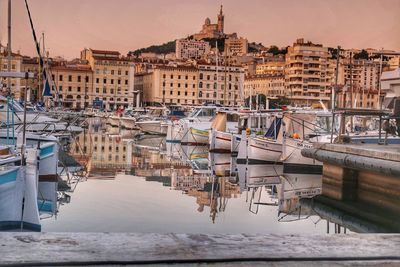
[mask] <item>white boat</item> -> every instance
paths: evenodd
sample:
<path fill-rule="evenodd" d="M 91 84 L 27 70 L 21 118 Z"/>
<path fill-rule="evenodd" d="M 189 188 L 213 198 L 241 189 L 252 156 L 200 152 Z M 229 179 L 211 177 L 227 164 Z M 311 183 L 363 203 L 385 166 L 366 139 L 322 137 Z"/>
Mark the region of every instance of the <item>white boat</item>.
<path fill-rule="evenodd" d="M 264 135 L 252 135 L 248 136 L 243 134 L 240 141 L 239 145 L 237 161 L 242 164 L 244 163 L 251 164 L 281 164 L 282 144 L 282 138 L 281 123 L 282 119 L 280 114 L 273 115 L 275 118 Z"/>
<path fill-rule="evenodd" d="M 121 125 L 122 127 L 127 129 L 132 130 L 138 129 L 138 126 L 136 124 L 136 118 L 134 117 L 128 116 L 124 116 L 120 118 Z M 111 120 L 110 123 L 111 125 Z M 113 124 L 115 124 L 114 122 Z"/>
<path fill-rule="evenodd" d="M 70 125 L 66 122 L 63 122 L 58 119 L 47 116 L 46 113 L 41 113 L 36 111 L 32 110 L 27 110 L 26 117 L 26 131 L 35 132 L 48 132 L 52 133 L 61 132 L 79 133 L 83 130 L 81 127 Z M 3 124 L 14 125 L 14 129 L 16 133 L 22 131 L 24 109 L 17 101 L 13 100 L 8 101 L 6 97 L 0 96 L 0 120 Z"/>
<path fill-rule="evenodd" d="M 285 130 L 282 147 L 282 155 L 281 159 L 283 163 L 283 169 L 285 174 L 306 174 L 322 174 L 322 163 L 313 159 L 308 158 L 301 156 L 301 150 L 307 148 L 312 148 L 316 145 L 322 143 L 326 143 L 330 141 L 331 134 L 331 130 L 332 113 L 325 111 L 305 111 L 289 112 L 285 113 L 283 118 Z"/>
<path fill-rule="evenodd" d="M 114 127 L 119 127 L 120 125 L 120 123 L 121 119 L 119 115 L 110 115 L 107 119 L 107 123 Z"/>
<path fill-rule="evenodd" d="M 166 143 L 180 143 L 186 145 L 209 145 L 209 131 L 211 127 L 212 121 L 217 112 L 218 108 L 214 106 L 205 106 L 203 107 L 199 107 L 194 109 L 192 113 L 187 118 L 181 119 L 177 122 L 172 122 L 168 124 Z"/>

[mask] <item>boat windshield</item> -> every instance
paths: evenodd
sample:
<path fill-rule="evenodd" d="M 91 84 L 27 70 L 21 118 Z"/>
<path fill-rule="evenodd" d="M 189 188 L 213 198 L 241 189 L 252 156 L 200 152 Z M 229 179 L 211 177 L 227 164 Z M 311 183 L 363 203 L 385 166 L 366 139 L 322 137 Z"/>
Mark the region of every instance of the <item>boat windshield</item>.
<path fill-rule="evenodd" d="M 214 117 L 216 112 L 215 108 L 196 108 L 190 115 L 189 117 Z"/>

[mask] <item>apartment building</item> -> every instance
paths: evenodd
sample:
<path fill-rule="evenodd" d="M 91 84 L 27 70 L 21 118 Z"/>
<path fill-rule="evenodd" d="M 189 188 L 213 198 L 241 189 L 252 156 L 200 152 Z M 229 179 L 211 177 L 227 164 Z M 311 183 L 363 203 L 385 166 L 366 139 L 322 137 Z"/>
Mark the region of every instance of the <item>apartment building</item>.
<path fill-rule="evenodd" d="M 53 90 L 53 95 L 58 95 L 55 99 L 61 102 L 64 107 L 78 110 L 83 109 L 92 105 L 91 98 L 93 86 L 93 71 L 89 65 L 79 64 L 70 64 L 66 64 L 53 66 L 51 69 L 52 80 L 54 84 L 57 89 L 55 92 Z"/>
<path fill-rule="evenodd" d="M 279 75 L 284 74 L 285 66 L 285 58 L 283 57 L 272 57 L 274 58 L 270 58 L 264 62 L 256 64 L 256 71 L 255 69 L 256 74 L 261 75 L 265 75 L 263 74 L 270 75 Z"/>
<path fill-rule="evenodd" d="M 15 99 L 22 99 L 23 95 L 21 84 L 21 79 L 10 78 L 10 89 L 11 93 Z M 14 72 L 21 72 L 22 70 L 22 58 L 23 58 L 20 54 L 16 53 L 12 53 L 11 62 L 11 71 Z M 9 60 L 8 59 L 7 52 L 3 50 L 0 54 L 0 71 L 8 71 L 8 64 Z M 6 94 L 8 90 L 8 79 L 4 78 L 0 78 L 0 87 L 2 94 Z"/>
<path fill-rule="evenodd" d="M 199 75 L 198 92 L 198 98 L 199 104 L 212 103 L 228 106 L 237 106 L 243 104 L 243 95 L 244 73 L 243 67 L 239 66 L 217 66 L 204 63 L 197 65 Z"/>
<path fill-rule="evenodd" d="M 288 53 L 286 54 L 285 75 L 285 87 L 289 94 L 292 103 L 299 106 L 309 106 L 313 103 L 321 101 L 325 102 L 325 104 L 329 104 L 331 92 L 331 79 L 329 76 L 329 55 L 328 48 L 318 44 L 314 44 L 311 42 L 305 42 L 304 39 L 298 39 L 292 46 L 288 48 Z"/>
<path fill-rule="evenodd" d="M 121 106 L 126 107 L 134 105 L 134 77 L 135 67 L 133 61 L 125 57 L 122 57 L 118 51 L 111 51 L 88 49 L 84 49 L 81 53 L 81 59 L 87 60 L 93 72 L 93 86 L 92 91 L 89 95 L 89 100 L 92 106 L 101 106 L 107 110 L 114 110 Z"/>
<path fill-rule="evenodd" d="M 258 75 L 246 76 L 244 83 L 244 96 L 246 99 L 251 95 L 264 95 L 269 98 L 277 98 L 287 96 L 285 89 L 285 76 L 282 74 L 277 75 L 263 74 Z"/>
<path fill-rule="evenodd" d="M 198 104 L 198 72 L 196 68 L 192 66 L 157 66 L 153 68 L 152 72 L 140 75 L 138 79 L 139 84 L 135 89 L 143 91 L 143 102 L 148 105 L 151 105 L 155 103 L 159 103 L 169 105 L 173 104 L 192 105 Z"/>
<path fill-rule="evenodd" d="M 225 49 L 228 56 L 239 56 L 246 55 L 248 52 L 248 40 L 242 37 L 238 38 L 235 33 L 234 35 L 225 39 Z"/>
<path fill-rule="evenodd" d="M 376 89 L 379 87 L 380 65 L 380 61 L 366 60 L 342 59 L 339 64 L 338 81 L 339 85 L 346 85 L 350 86 L 351 82 L 354 87 L 368 89 Z"/>
<path fill-rule="evenodd" d="M 176 59 L 186 60 L 189 59 L 199 59 L 205 54 L 210 52 L 210 47 L 209 43 L 201 40 L 179 39 L 180 40 L 176 40 Z"/>

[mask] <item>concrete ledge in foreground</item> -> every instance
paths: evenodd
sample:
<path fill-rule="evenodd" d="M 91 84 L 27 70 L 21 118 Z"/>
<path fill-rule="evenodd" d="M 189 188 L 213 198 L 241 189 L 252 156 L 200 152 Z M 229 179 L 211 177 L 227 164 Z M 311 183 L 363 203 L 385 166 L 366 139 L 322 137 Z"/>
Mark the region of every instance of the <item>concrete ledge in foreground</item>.
<path fill-rule="evenodd" d="M 37 266 L 100 265 L 120 265 L 182 263 L 188 264 L 209 263 L 226 266 L 232 265 L 265 264 L 276 266 L 286 263 L 292 266 L 310 266 L 309 262 L 314 262 L 311 266 L 341 266 L 360 265 L 376 266 L 384 264 L 388 266 L 394 266 L 400 263 L 400 235 L 385 235 L 381 234 L 351 235 L 245 235 L 241 234 L 235 235 L 162 234 L 115 233 L 1 233 L 0 244 L 0 266 Z"/>

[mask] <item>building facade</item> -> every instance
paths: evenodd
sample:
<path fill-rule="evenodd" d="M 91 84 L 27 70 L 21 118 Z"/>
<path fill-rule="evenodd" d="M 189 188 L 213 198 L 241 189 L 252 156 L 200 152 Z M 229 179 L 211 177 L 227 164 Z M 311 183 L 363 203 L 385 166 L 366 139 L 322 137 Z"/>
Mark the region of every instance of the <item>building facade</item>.
<path fill-rule="evenodd" d="M 22 99 L 23 95 L 21 84 L 21 79 L 17 79 L 13 78 L 10 79 L 10 88 L 8 88 L 8 79 L 6 78 L 0 78 L 0 87 L 2 94 L 6 94 L 9 89 L 11 94 L 15 99 Z M 22 57 L 20 54 L 16 53 L 12 53 L 11 62 L 11 71 L 14 72 L 21 72 L 22 70 Z M 8 59 L 7 52 L 3 50 L 0 54 L 0 71 L 8 72 L 8 65 L 9 61 Z"/>
<path fill-rule="evenodd" d="M 228 56 L 239 56 L 246 55 L 248 52 L 248 40 L 242 37 L 238 38 L 235 36 L 233 36 L 226 39 L 225 40 L 225 49 Z"/>
<path fill-rule="evenodd" d="M 53 92 L 53 95 L 58 95 L 53 98 L 57 101 L 61 102 L 63 107 L 68 108 L 79 110 L 88 107 L 92 104 L 91 100 L 93 85 L 93 71 L 89 65 L 71 64 L 66 64 L 64 65 L 55 66 L 51 68 L 52 81 L 54 82 L 56 88 L 56 92 Z"/>
<path fill-rule="evenodd" d="M 209 43 L 201 40 L 200 40 L 178 39 L 180 40 L 176 40 L 176 59 L 179 59 L 183 60 L 188 59 L 199 59 L 205 54 L 210 52 L 210 47 Z"/>
<path fill-rule="evenodd" d="M 273 58 L 268 58 L 268 60 L 264 62 L 256 64 L 256 68 L 255 73 L 259 75 L 265 75 L 263 74 L 270 75 L 279 75 L 284 74 L 285 68 L 285 58 L 283 57 L 271 57 Z"/>
<path fill-rule="evenodd" d="M 331 79 L 328 74 L 329 60 L 328 62 L 329 55 L 328 48 L 318 44 L 314 44 L 310 42 L 304 42 L 304 39 L 298 39 L 292 46 L 288 48 L 288 53 L 286 54 L 285 75 L 285 87 L 291 100 L 292 104 L 300 106 L 309 106 L 316 102 L 322 101 L 326 104 L 329 104 L 331 93 Z"/>
<path fill-rule="evenodd" d="M 264 95 L 269 98 L 274 99 L 287 96 L 285 89 L 285 77 L 283 74 L 277 75 L 262 74 L 258 75 L 246 76 L 244 83 L 244 96 L 246 99 L 252 95 Z"/>
<path fill-rule="evenodd" d="M 119 52 L 115 51 L 109 51 L 89 49 L 84 49 L 81 53 L 81 59 L 87 60 L 93 72 L 93 86 L 92 91 L 89 95 L 89 106 L 101 108 L 108 110 L 114 110 L 120 107 L 134 106 L 134 75 L 135 69 L 134 62 L 127 58 L 121 56 Z"/>
<path fill-rule="evenodd" d="M 199 74 L 198 95 L 199 104 L 213 103 L 228 106 L 237 106 L 243 104 L 244 69 L 240 66 L 220 66 L 205 64 L 198 64 L 198 70 Z"/>
<path fill-rule="evenodd" d="M 156 66 L 152 72 L 142 75 L 140 83 L 137 88 L 143 90 L 143 101 L 146 105 L 150 105 L 157 103 L 169 105 L 173 104 L 192 105 L 198 104 L 198 72 L 196 68 L 191 66 Z"/>

